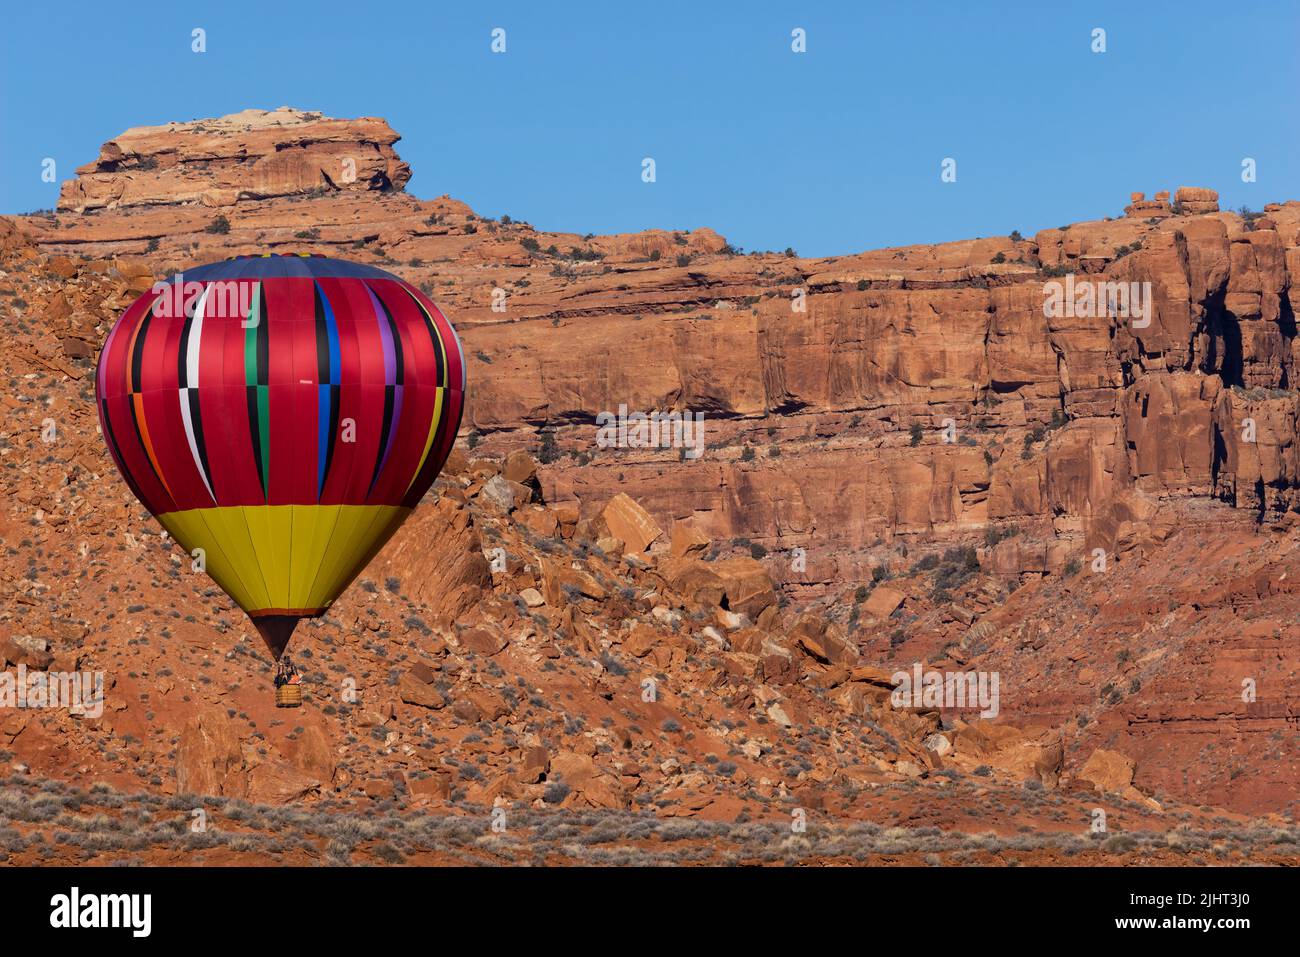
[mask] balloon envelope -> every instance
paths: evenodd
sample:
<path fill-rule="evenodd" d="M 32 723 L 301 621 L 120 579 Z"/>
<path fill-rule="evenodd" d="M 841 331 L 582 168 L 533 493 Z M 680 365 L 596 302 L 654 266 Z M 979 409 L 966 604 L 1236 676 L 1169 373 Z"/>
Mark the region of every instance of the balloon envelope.
<path fill-rule="evenodd" d="M 157 285 L 128 308 L 110 332 L 99 357 L 96 390 L 101 427 L 113 458 L 133 493 L 252 619 L 277 659 L 298 619 L 323 614 L 412 511 L 441 470 L 456 438 L 463 410 L 465 366 L 457 335 L 439 309 L 408 282 L 376 268 L 324 257 L 273 255 L 237 258 L 196 268 Z"/>

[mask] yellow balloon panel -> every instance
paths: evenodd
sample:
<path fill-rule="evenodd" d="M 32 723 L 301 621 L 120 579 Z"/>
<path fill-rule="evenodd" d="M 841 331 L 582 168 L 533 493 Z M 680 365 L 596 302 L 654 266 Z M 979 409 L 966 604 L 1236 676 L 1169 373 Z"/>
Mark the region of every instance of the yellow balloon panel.
<path fill-rule="evenodd" d="M 230 597 L 249 614 L 294 614 L 306 616 L 323 613 L 392 535 L 411 510 L 395 505 L 263 505 L 203 508 L 159 515 L 159 521 L 188 552 L 202 548 L 207 572 Z"/>

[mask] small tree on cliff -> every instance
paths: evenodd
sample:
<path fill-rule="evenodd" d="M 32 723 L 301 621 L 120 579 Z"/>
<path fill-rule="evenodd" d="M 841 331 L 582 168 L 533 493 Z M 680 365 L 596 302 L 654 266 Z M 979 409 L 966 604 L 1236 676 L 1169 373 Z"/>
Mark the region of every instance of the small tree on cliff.
<path fill-rule="evenodd" d="M 541 437 L 541 443 L 538 455 L 538 461 L 544 464 L 549 464 L 555 461 L 559 458 L 560 454 L 553 431 L 544 431 Z"/>

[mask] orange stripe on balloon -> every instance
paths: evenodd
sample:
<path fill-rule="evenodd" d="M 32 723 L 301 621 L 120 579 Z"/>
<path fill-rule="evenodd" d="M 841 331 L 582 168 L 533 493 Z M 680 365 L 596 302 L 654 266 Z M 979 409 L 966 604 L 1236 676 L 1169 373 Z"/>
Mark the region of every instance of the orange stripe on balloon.
<path fill-rule="evenodd" d="M 137 421 L 145 451 L 156 474 L 174 503 L 177 498 L 172 491 L 159 464 L 158 459 L 153 447 L 144 410 L 142 393 L 133 392 L 131 396 L 135 408 Z"/>

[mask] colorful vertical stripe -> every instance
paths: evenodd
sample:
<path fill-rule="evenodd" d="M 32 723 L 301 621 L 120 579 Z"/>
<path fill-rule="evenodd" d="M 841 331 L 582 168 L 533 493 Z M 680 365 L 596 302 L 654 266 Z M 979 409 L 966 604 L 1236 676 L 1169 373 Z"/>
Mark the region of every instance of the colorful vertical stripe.
<path fill-rule="evenodd" d="M 339 402 L 341 379 L 341 362 L 338 326 L 333 309 L 318 283 L 314 283 L 317 359 L 318 400 L 317 487 L 318 499 L 324 487 L 325 477 L 329 470 L 338 436 Z"/>
<path fill-rule="evenodd" d="M 269 430 L 269 331 L 261 282 L 253 286 L 250 307 L 244 320 L 244 383 L 246 391 L 248 417 L 253 456 L 263 494 L 267 496 L 270 461 Z"/>

